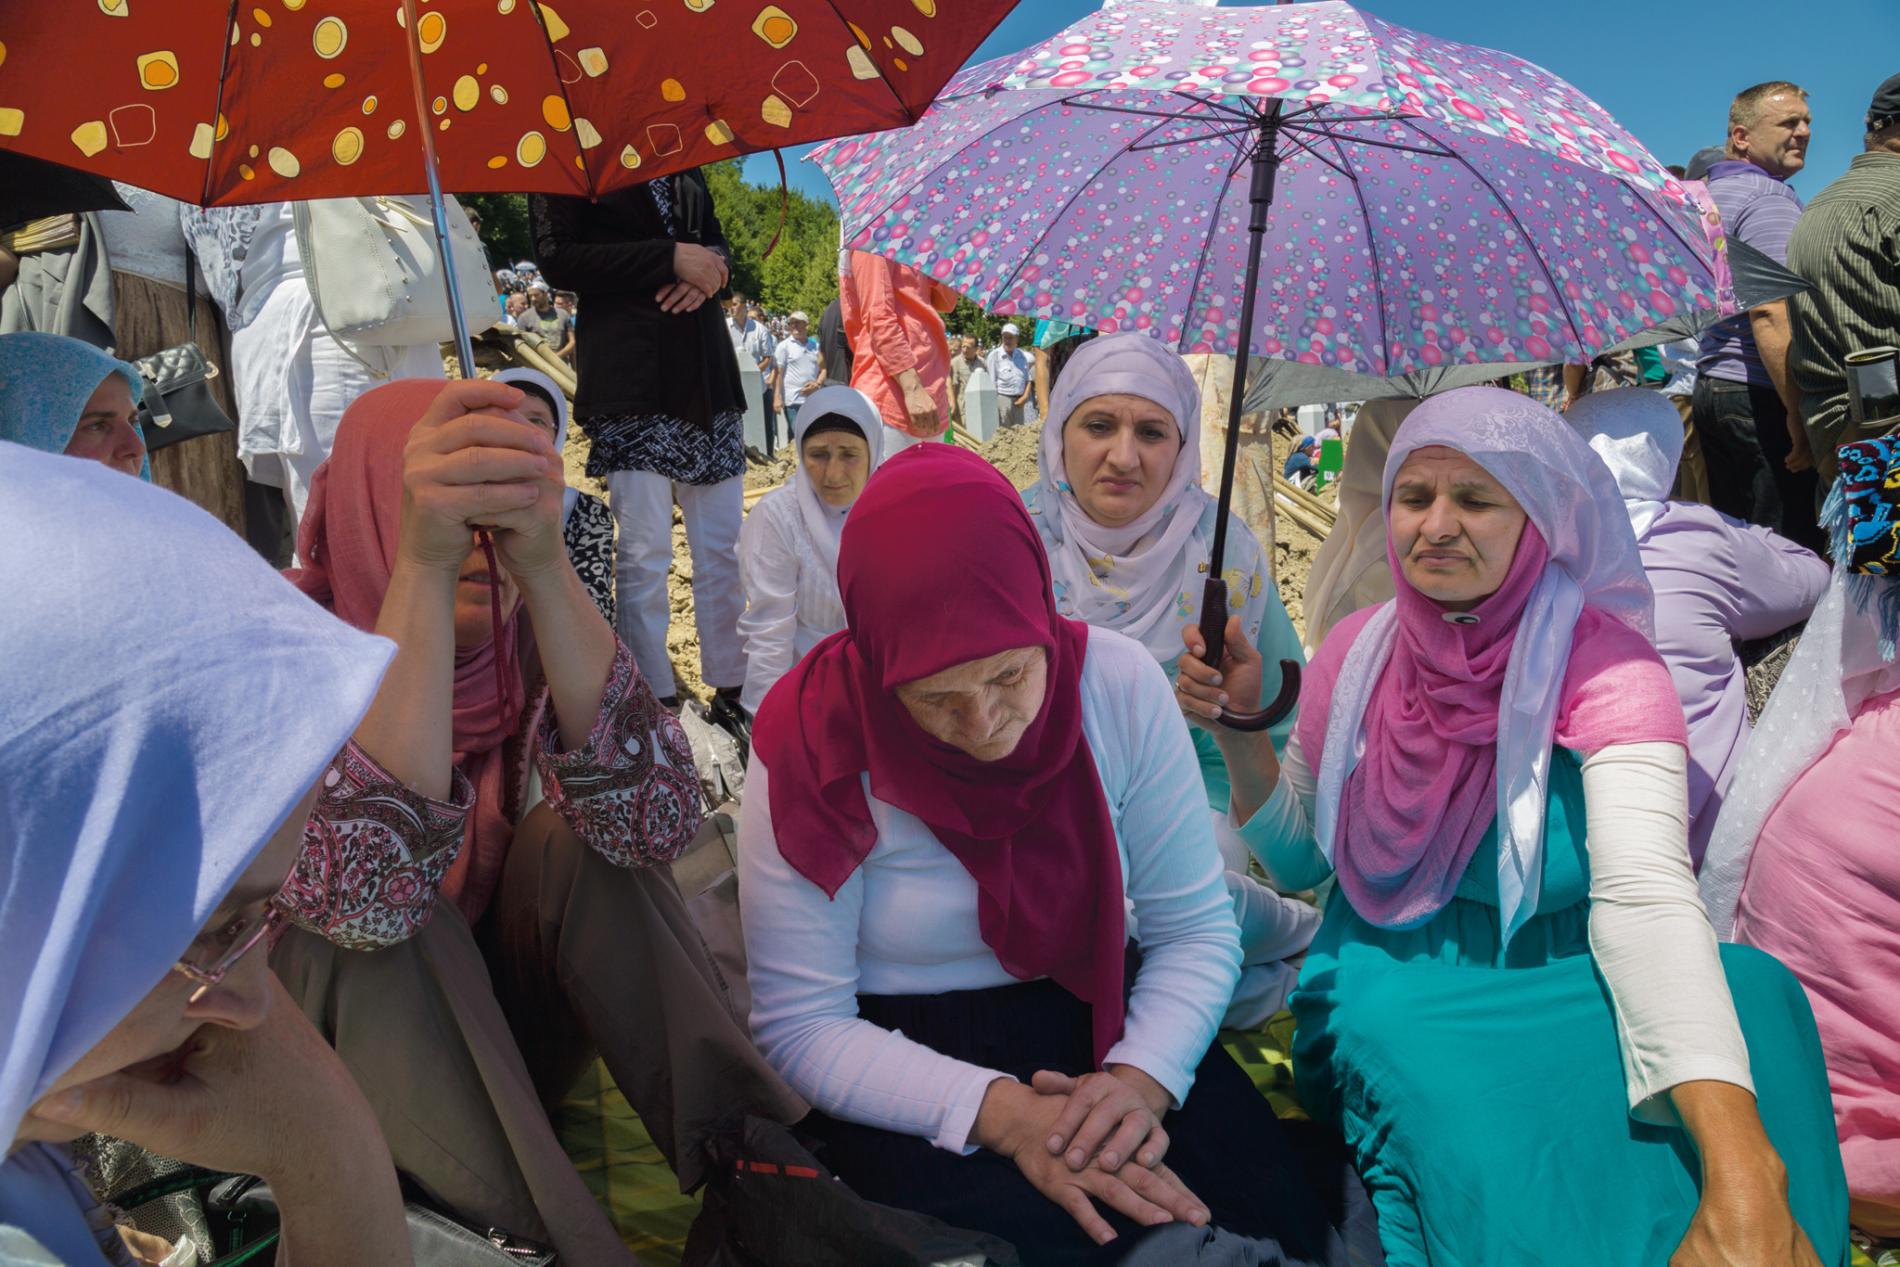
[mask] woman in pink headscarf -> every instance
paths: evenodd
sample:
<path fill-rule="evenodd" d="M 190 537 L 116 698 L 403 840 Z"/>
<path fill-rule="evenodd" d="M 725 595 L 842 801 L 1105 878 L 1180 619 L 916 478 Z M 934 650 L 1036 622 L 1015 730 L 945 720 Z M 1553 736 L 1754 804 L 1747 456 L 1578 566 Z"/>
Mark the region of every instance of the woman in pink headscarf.
<path fill-rule="evenodd" d="M 1811 1265 L 1844 1263 L 1846 1197 L 1813 1018 L 1791 974 L 1764 954 L 1718 946 L 1697 896 L 1686 845 L 1686 724 L 1670 678 L 1652 645 L 1652 602 L 1626 512 L 1608 472 L 1556 414 L 1512 392 L 1472 387 L 1427 400 L 1400 426 L 1385 467 L 1382 494 L 1396 598 L 1336 624 L 1311 664 L 1296 733 L 1266 804 L 1235 807 L 1245 837 L 1278 885 L 1294 890 L 1338 880 L 1293 999 L 1297 1085 L 1309 1111 L 1344 1130 L 1374 1196 L 1389 1263 L 1438 1265 L 1530 1262 Z M 1182 663 L 1210 714 L 1258 668 L 1229 660 L 1220 683 L 1206 666 Z"/>
<path fill-rule="evenodd" d="M 770 1062 L 818 1109 L 800 1129 L 839 1178 L 865 1197 L 1006 1239 L 1036 1267 L 1117 1261 L 1140 1246 L 1170 1265 L 1239 1252 L 1234 1237 L 1264 1242 L 1295 1264 L 1377 1261 L 1370 1209 L 1338 1146 L 1309 1124 L 1281 1124 L 1213 1038 L 1240 971 L 1239 938 L 1191 742 L 1174 717 L 1167 678 L 1140 642 L 1059 616 L 1041 540 L 1014 488 L 982 458 L 947 445 L 901 451 L 871 479 L 843 527 L 837 572 L 848 627 L 820 643 L 769 692 L 758 715 L 741 830 L 740 875 L 756 1037 Z M 948 522 L 962 524 L 963 559 L 935 547 Z"/>
<path fill-rule="evenodd" d="M 557 1099 L 598 1052 L 688 1189 L 703 1178 L 711 1128 L 739 1112 L 794 1120 L 804 1107 L 757 1057 L 708 963 L 667 865 L 691 842 L 699 823 L 698 780 L 679 724 L 661 708 L 570 563 L 563 538 L 563 468 L 550 431 L 519 412 L 523 393 L 501 382 L 398 380 L 363 395 L 344 414 L 330 459 L 317 471 L 299 532 L 297 586 L 349 623 L 392 639 L 399 650 L 366 718 L 331 768 L 282 899 L 298 926 L 273 953 L 273 966 L 369 1095 L 399 1168 L 466 1221 L 554 1244 L 565 1262 L 633 1262 L 556 1142 L 542 1105 Z"/>

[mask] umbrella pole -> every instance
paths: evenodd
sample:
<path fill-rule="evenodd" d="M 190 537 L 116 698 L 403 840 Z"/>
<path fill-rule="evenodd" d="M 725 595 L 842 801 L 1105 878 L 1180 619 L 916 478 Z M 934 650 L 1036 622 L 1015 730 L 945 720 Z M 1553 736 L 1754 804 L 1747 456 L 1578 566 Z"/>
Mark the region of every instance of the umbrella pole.
<path fill-rule="evenodd" d="M 1224 557 L 1237 460 L 1261 260 L 1280 159 L 1277 148 L 1282 100 L 1274 98 L 1258 113 L 1256 148 L 1251 157 L 1249 248 L 1240 316 L 1240 338 L 1236 354 L 1214 536 L 1209 557 L 1209 573 L 1204 585 L 1200 631 L 1205 647 L 1202 660 L 1217 667 L 1223 659 L 1228 612 Z M 1273 703 L 1259 712 L 1224 709 L 1220 719 L 1229 729 L 1261 732 L 1285 717 L 1297 700 L 1301 670 L 1296 662 L 1283 660 L 1281 689 Z"/>
<path fill-rule="evenodd" d="M 401 0 L 408 41 L 411 81 L 415 104 L 415 116 L 423 146 L 434 230 L 445 286 L 461 378 L 475 377 L 475 366 L 470 334 L 467 328 L 454 263 L 444 200 L 438 176 L 436 153 L 423 82 L 418 13 L 415 0 Z"/>

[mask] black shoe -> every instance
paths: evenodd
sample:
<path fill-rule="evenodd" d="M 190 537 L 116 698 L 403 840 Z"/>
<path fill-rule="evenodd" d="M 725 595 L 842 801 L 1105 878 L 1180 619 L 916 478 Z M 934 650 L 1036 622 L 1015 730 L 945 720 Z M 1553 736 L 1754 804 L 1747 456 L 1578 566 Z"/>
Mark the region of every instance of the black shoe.
<path fill-rule="evenodd" d="M 676 694 L 657 698 L 657 702 L 666 710 L 676 716 L 680 713 L 680 699 Z"/>
<path fill-rule="evenodd" d="M 752 719 L 740 703 L 741 687 L 716 688 L 711 704 L 707 710 L 707 720 L 731 734 L 738 744 L 741 762 L 749 759 Z"/>

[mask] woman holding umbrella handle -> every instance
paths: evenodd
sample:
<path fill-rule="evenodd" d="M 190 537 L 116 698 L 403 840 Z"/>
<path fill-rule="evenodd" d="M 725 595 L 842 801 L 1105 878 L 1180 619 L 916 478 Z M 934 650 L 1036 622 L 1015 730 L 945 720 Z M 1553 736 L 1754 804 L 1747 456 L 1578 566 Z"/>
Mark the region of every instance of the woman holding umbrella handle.
<path fill-rule="evenodd" d="M 1274 893 L 1248 876 L 1247 851 L 1232 829 L 1250 815 L 1279 774 L 1274 752 L 1289 736 L 1301 665 L 1299 640 L 1279 598 L 1263 548 L 1239 518 L 1227 516 L 1227 564 L 1217 578 L 1208 576 L 1219 516 L 1215 500 L 1199 487 L 1201 395 L 1194 376 L 1177 353 L 1149 336 L 1131 331 L 1094 338 L 1074 352 L 1057 383 L 1043 429 L 1039 482 L 1023 493 L 1051 562 L 1057 606 L 1067 615 L 1136 638 L 1177 681 L 1176 702 L 1186 716 L 1242 936 L 1245 971 L 1225 1024 L 1246 1029 L 1276 1012 L 1293 980 L 1287 959 L 1303 949 L 1319 920 L 1312 908 Z M 1232 680 L 1206 704 L 1192 694 L 1214 670 L 1195 660 L 1207 650 L 1195 622 L 1214 631 L 1212 658 Z M 1230 719 L 1261 704 L 1268 660 L 1279 664 L 1272 704 L 1233 727 Z"/>
<path fill-rule="evenodd" d="M 1337 624 L 1310 665 L 1303 714 L 1268 799 L 1240 830 L 1276 883 L 1300 889 L 1337 879 L 1293 996 L 1295 1077 L 1303 1106 L 1344 1133 L 1373 1192 L 1389 1262 L 1465 1265 L 1534 1261 L 1802 1266 L 1844 1263 L 1847 1194 L 1819 1042 L 1800 984 L 1772 957 L 1716 942 L 1688 861 L 1686 724 L 1673 682 L 1653 646 L 1653 599 L 1610 472 L 1557 414 L 1513 392 L 1470 387 L 1427 399 L 1397 432 L 1381 490 L 1396 598 Z"/>

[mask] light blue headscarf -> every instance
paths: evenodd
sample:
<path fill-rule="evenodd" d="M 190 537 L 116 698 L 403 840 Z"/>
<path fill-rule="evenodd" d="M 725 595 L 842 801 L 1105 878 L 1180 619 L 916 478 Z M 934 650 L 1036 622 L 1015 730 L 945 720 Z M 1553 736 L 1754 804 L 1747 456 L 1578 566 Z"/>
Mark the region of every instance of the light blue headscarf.
<path fill-rule="evenodd" d="M 212 517 L 180 498 L 102 467 L 0 442 L 0 753 L 0 1150 L 12 1140 L 26 1111 L 162 979 L 264 844 L 317 780 L 368 709 L 394 647 L 345 625 L 304 596 Z M 62 1149 L 28 1144 L 0 1164 L 0 1225 L 23 1229 L 70 1267 L 103 1262 Z"/>
<path fill-rule="evenodd" d="M 88 343 L 62 335 L 39 332 L 19 332 L 0 335 L 0 439 L 49 453 L 62 454 L 70 442 L 90 396 L 110 374 L 117 373 L 127 382 L 135 406 L 141 400 L 144 383 L 135 367 Z M 149 457 L 141 466 L 140 477 L 150 481 Z"/>

